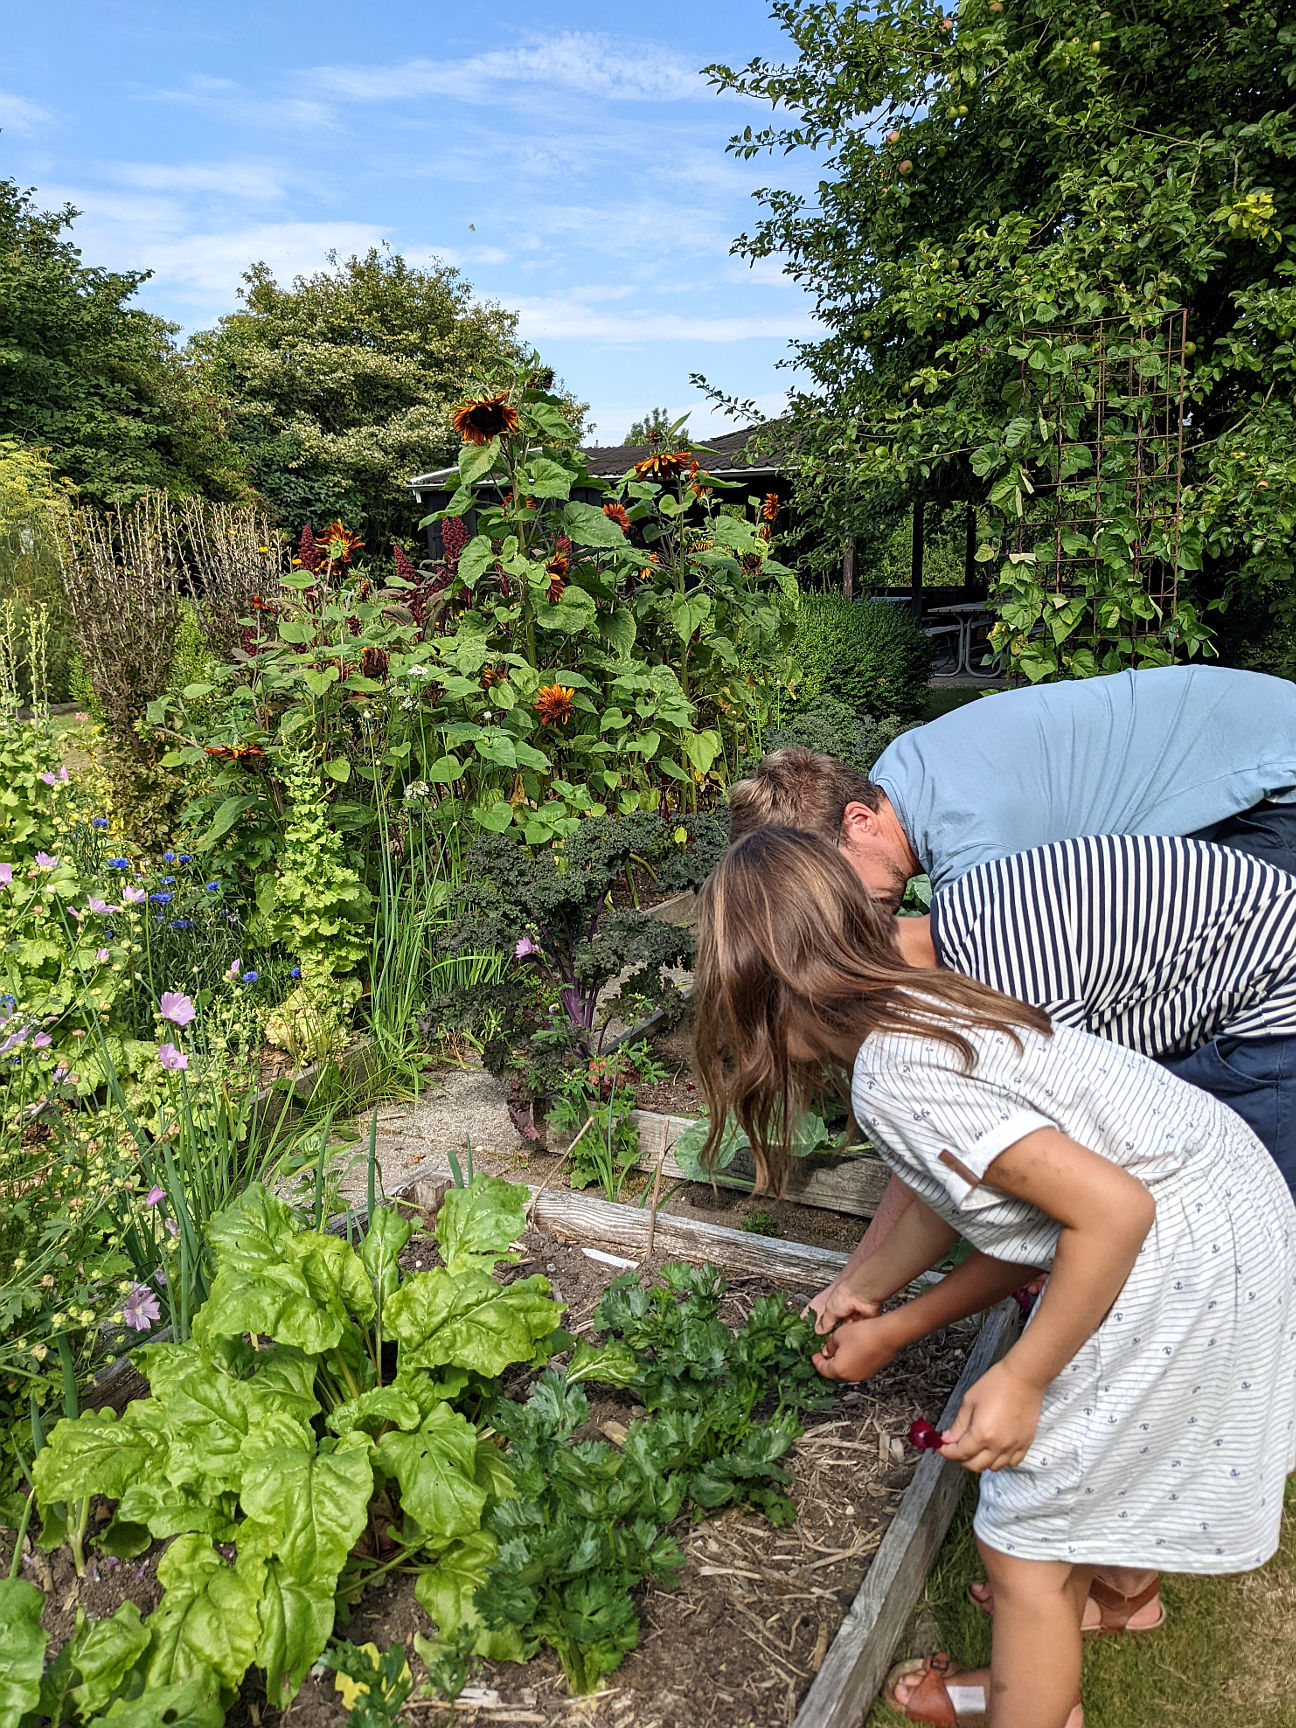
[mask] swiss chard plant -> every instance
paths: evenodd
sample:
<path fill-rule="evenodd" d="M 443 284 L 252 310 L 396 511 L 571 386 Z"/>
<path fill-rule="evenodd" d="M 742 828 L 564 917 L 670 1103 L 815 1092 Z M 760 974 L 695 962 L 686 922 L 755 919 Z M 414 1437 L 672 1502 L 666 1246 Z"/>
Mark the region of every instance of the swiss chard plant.
<path fill-rule="evenodd" d="M 402 1565 L 456 1571 L 464 1551 L 494 1553 L 482 1516 L 512 1485 L 501 1451 L 472 1419 L 485 1391 L 510 1364 L 542 1362 L 566 1335 L 556 1331 L 560 1310 L 540 1275 L 501 1285 L 492 1274 L 523 1229 L 524 1190 L 485 1175 L 447 1196 L 436 1225 L 443 1265 L 402 1279 L 398 1261 L 413 1226 L 393 1209 L 379 1208 L 358 1251 L 337 1236 L 304 1227 L 281 1199 L 253 1186 L 208 1226 L 217 1275 L 186 1344 L 149 1344 L 137 1356 L 152 1392 L 124 1412 L 91 1411 L 55 1427 L 34 1465 L 35 1502 L 49 1530 L 84 1537 L 92 1495 L 116 1503 L 99 1545 L 110 1555 L 135 1556 L 160 1537 L 170 1542 L 157 1567 L 163 1600 L 143 1622 L 126 1607 L 111 1622 L 87 1623 L 46 1676 L 0 1682 L 0 1723 L 82 1720 L 117 1699 L 152 1722 L 180 1695 L 217 1724 L 250 1667 L 261 1669 L 270 1701 L 286 1705 L 328 1643 L 338 1599 L 356 1600 L 368 1581 Z M 21 1626 L 30 1601 L 11 1588 L 5 1600 Z M 109 1685 L 98 1652 L 111 1638 L 115 1653 Z"/>

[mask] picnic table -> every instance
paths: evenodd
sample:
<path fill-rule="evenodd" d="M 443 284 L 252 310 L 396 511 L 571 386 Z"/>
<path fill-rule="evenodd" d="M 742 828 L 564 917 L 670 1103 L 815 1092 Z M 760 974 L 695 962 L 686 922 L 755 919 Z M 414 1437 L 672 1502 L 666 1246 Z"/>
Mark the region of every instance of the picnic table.
<path fill-rule="evenodd" d="M 974 631 L 981 625 L 989 622 L 990 614 L 983 601 L 928 607 L 929 616 L 947 615 L 955 619 L 952 624 L 938 625 L 927 634 L 943 634 L 957 630 L 958 636 L 956 663 L 953 672 L 934 674 L 938 676 L 976 675 L 971 663 L 972 640 Z"/>

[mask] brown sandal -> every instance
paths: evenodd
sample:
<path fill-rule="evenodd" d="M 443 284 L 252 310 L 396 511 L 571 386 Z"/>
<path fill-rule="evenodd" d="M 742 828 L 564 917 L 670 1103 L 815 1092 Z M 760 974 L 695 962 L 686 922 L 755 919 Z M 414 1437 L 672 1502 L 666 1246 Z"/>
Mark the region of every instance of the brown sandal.
<path fill-rule="evenodd" d="M 1166 1618 L 1163 1603 L 1156 1621 L 1144 1626 L 1132 1626 L 1129 1622 L 1136 1613 L 1151 1602 L 1159 1594 L 1160 1582 L 1157 1576 L 1141 1590 L 1130 1596 L 1125 1595 L 1095 1576 L 1090 1582 L 1089 1599 L 1098 1606 L 1100 1618 L 1097 1625 L 1082 1627 L 1082 1638 L 1087 1640 L 1119 1635 L 1137 1635 L 1154 1632 L 1163 1626 Z M 968 1600 L 988 1616 L 993 1617 L 993 1605 L 978 1598 L 970 1586 L 967 1593 Z"/>
<path fill-rule="evenodd" d="M 984 1686 L 980 1683 L 964 1689 L 966 1693 L 974 1690 L 982 1696 L 981 1710 L 959 1711 L 955 1705 L 964 1701 L 951 1696 L 951 1687 L 957 1691 L 961 1677 L 971 1671 L 954 1669 L 951 1658 L 944 1652 L 921 1659 L 913 1659 L 897 1664 L 886 1677 L 884 1698 L 892 1708 L 902 1712 L 907 1721 L 928 1725 L 932 1728 L 984 1728 L 986 1703 Z M 894 1692 L 898 1682 L 916 1677 L 918 1683 L 906 1704 L 901 1704 Z M 1078 1693 L 1073 1710 L 1082 1702 Z"/>
<path fill-rule="evenodd" d="M 921 1659 L 913 1659 L 897 1664 L 887 1676 L 884 1695 L 888 1704 L 902 1713 L 907 1721 L 930 1725 L 934 1728 L 981 1728 L 985 1721 L 984 1689 L 978 1685 L 976 1690 L 982 1693 L 983 1707 L 979 1712 L 959 1714 L 949 1690 L 950 1684 L 957 1684 L 961 1670 L 955 1670 L 948 1654 L 940 1653 Z M 898 1682 L 915 1678 L 919 1680 L 907 1703 L 901 1703 L 894 1693 Z"/>

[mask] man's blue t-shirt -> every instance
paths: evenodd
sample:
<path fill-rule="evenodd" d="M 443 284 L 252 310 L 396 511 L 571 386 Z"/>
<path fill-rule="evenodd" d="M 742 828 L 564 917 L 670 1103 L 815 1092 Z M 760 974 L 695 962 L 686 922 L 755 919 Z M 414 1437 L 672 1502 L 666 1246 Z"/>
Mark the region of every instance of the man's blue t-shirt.
<path fill-rule="evenodd" d="M 871 777 L 885 791 L 915 852 L 938 891 L 978 864 L 1030 848 L 1090 834 L 1186 835 L 1270 799 L 1296 803 L 1296 684 L 1263 674 L 1213 667 L 1193 666 L 1148 669 L 1006 692 L 972 702 L 899 737 L 878 760 Z"/>

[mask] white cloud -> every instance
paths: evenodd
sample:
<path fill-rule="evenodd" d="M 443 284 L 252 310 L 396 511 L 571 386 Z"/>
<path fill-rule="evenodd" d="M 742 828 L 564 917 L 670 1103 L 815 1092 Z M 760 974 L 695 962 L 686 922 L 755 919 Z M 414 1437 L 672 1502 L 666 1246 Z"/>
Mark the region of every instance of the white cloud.
<path fill-rule="evenodd" d="M 114 162 L 101 165 L 103 176 L 120 184 L 153 191 L 182 193 L 209 192 L 248 202 L 273 202 L 285 196 L 285 176 L 283 169 L 248 163 L 230 162 L 215 164 L 172 164 L 133 162 Z"/>
<path fill-rule="evenodd" d="M 470 103 L 495 100 L 499 86 L 518 86 L 544 92 L 562 90 L 604 98 L 634 101 L 673 101 L 697 99 L 709 94 L 697 68 L 687 58 L 657 44 L 619 41 L 597 33 L 567 32 L 559 35 L 534 38 L 519 47 L 492 51 L 460 60 L 415 59 L 391 66 L 316 68 L 309 73 L 310 86 L 347 101 L 374 102 L 438 95 Z"/>
<path fill-rule="evenodd" d="M 28 99 L 12 93 L 0 91 L 0 130 L 22 136 L 38 133 L 52 123 L 53 116 L 47 109 Z"/>
<path fill-rule="evenodd" d="M 632 423 L 643 417 L 648 408 L 659 405 L 655 400 L 633 403 L 593 403 L 586 423 L 594 428 L 586 441 L 607 446 L 622 443 Z M 673 421 L 688 412 L 689 418 L 686 433 L 694 442 L 702 442 L 720 435 L 743 429 L 743 422 L 733 420 L 708 401 L 700 401 L 694 397 L 662 404 Z M 757 395 L 754 399 L 758 415 L 764 418 L 775 418 L 786 409 L 786 392 Z"/>
<path fill-rule="evenodd" d="M 218 298 L 228 307 L 244 270 L 254 261 L 265 261 L 280 280 L 322 267 L 330 250 L 344 254 L 361 253 L 384 239 L 381 228 L 360 222 L 336 221 L 252 225 L 233 230 L 137 244 L 137 255 L 144 267 L 153 269 L 159 282 L 172 283 Z"/>
<path fill-rule="evenodd" d="M 818 327 L 809 312 L 792 310 L 782 312 L 701 317 L 685 313 L 627 310 L 623 312 L 597 311 L 588 292 L 583 298 L 557 296 L 541 299 L 514 299 L 524 337 L 533 341 L 576 339 L 617 344 L 634 344 L 650 342 L 730 343 L 754 339 L 786 340 L 813 335 Z"/>

